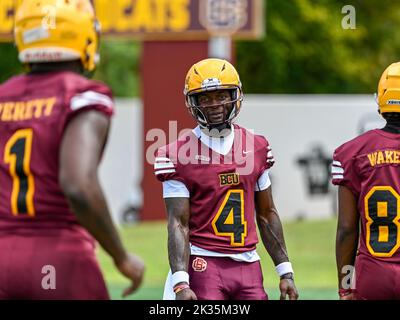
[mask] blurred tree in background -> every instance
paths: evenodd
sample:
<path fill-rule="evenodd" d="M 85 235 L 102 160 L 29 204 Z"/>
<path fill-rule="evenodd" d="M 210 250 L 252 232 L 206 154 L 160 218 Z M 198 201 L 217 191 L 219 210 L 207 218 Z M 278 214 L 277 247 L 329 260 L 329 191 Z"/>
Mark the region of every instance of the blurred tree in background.
<path fill-rule="evenodd" d="M 0 43 L 0 84 L 6 80 L 10 77 L 18 73 L 22 72 L 22 68 L 18 60 L 18 53 L 14 44 L 8 43 Z"/>
<path fill-rule="evenodd" d="M 140 43 L 132 41 L 114 40 L 109 40 L 107 41 L 102 41 L 100 52 L 101 58 L 101 62 L 95 74 L 94 79 L 100 80 L 106 82 L 113 90 L 114 95 L 120 97 L 139 96 L 139 83 Z"/>
<path fill-rule="evenodd" d="M 284 1 L 268 0 L 266 7 L 266 37 L 261 41 L 242 41 L 237 44 L 237 64 L 246 92 L 255 93 L 368 93 L 375 92 L 379 77 L 388 64 L 400 60 L 400 34 L 397 29 L 400 24 L 400 2 L 385 0 L 377 1 L 349 0 L 288 0 Z M 342 20 L 345 14 L 340 13 L 344 5 L 353 5 L 356 10 L 356 29 L 342 29 Z"/>
<path fill-rule="evenodd" d="M 115 96 L 124 97 L 138 96 L 139 84 L 138 86 L 139 76 L 139 67 L 140 43 L 134 41 L 114 40 L 102 40 L 100 50 L 101 62 L 95 73 L 94 78 L 105 82 L 112 87 Z M 13 75 L 24 71 L 18 60 L 18 54 L 14 44 L 8 44 L 0 43 L 0 83 L 4 81 Z"/>
<path fill-rule="evenodd" d="M 346 0 L 266 0 L 266 37 L 259 41 L 237 41 L 237 64 L 246 93 L 375 93 L 378 80 L 385 67 L 392 62 L 400 60 L 400 33 L 396 30 L 400 23 L 400 2 L 388 0 L 373 1 L 357 0 L 350 1 Z M 117 40 L 103 40 L 101 48 L 102 62 L 94 78 L 107 82 L 112 88 L 116 96 L 137 96 L 139 92 L 139 72 L 140 42 Z M 0 82 L 21 71 L 14 46 L 10 44 L 0 44 Z M 342 7 L 346 5 L 353 5 L 356 10 L 356 29 L 342 29 Z"/>

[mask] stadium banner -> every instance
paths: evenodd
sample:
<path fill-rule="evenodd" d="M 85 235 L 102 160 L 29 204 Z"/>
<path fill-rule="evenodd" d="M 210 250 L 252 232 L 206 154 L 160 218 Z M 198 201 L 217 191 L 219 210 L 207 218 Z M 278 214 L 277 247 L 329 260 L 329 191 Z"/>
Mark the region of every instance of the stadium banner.
<path fill-rule="evenodd" d="M 113 0 L 93 0 L 97 15 L 102 27 L 102 35 L 114 38 L 122 37 L 146 40 L 206 40 L 212 35 L 231 35 L 236 39 L 258 39 L 264 35 L 264 11 L 265 0 Z M 13 37 L 12 32 L 16 8 L 23 0 L 0 0 L 0 41 L 12 41 Z M 48 10 L 51 15 L 52 10 Z"/>

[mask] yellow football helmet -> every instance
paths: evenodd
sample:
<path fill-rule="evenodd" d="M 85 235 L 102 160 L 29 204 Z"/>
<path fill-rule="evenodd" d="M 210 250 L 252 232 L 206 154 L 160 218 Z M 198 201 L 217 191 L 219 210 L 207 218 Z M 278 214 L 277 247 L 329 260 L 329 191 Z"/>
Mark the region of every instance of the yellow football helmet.
<path fill-rule="evenodd" d="M 85 71 L 93 71 L 99 60 L 98 48 L 100 27 L 95 15 L 94 8 L 89 0 L 24 0 L 18 8 L 16 15 L 14 32 L 15 40 L 19 53 L 19 58 L 22 63 L 33 63 L 80 60 Z"/>
<path fill-rule="evenodd" d="M 377 100 L 379 108 L 380 113 L 396 112 L 400 112 L 400 62 L 390 64 L 383 73 L 380 79 L 378 86 Z"/>
<path fill-rule="evenodd" d="M 237 116 L 240 110 L 243 99 L 242 87 L 238 73 L 232 64 L 225 60 L 210 58 L 201 61 L 193 65 L 188 72 L 186 77 L 184 91 L 186 103 L 190 113 L 196 120 L 201 127 L 208 127 L 211 125 L 198 103 L 196 96 L 197 94 L 208 91 L 223 90 L 227 89 L 231 90 L 231 101 L 222 104 L 227 105 L 233 105 L 232 110 L 227 116 L 223 123 L 231 124 L 232 122 Z"/>

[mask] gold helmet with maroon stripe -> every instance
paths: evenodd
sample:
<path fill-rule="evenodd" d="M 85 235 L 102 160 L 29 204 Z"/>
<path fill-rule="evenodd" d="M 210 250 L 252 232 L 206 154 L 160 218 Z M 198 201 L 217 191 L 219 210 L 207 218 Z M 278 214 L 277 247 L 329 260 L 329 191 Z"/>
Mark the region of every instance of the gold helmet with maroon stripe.
<path fill-rule="evenodd" d="M 16 45 L 18 49 L 20 61 L 25 64 L 34 63 L 54 62 L 80 60 L 84 70 L 89 72 L 94 70 L 99 60 L 98 48 L 99 44 L 99 40 L 100 26 L 96 18 L 93 6 L 89 0 L 23 0 L 17 9 L 14 31 Z"/>
<path fill-rule="evenodd" d="M 193 65 L 188 72 L 186 77 L 184 91 L 187 108 L 188 107 L 189 111 L 201 127 L 209 127 L 212 125 L 231 124 L 239 113 L 243 99 L 242 87 L 238 73 L 232 64 L 225 60 L 221 59 L 210 58 L 201 61 Z M 210 123 L 198 102 L 197 95 L 204 92 L 219 90 L 226 90 L 227 88 L 231 93 L 231 100 L 223 103 L 224 106 L 228 107 L 232 106 L 232 110 L 227 115 L 223 122 L 218 124 L 214 123 Z M 214 106 L 206 106 L 210 107 Z"/>
<path fill-rule="evenodd" d="M 379 113 L 387 113 L 391 112 L 400 113 L 400 62 L 392 64 L 386 68 L 381 77 L 378 85 L 377 100 L 379 108 Z"/>

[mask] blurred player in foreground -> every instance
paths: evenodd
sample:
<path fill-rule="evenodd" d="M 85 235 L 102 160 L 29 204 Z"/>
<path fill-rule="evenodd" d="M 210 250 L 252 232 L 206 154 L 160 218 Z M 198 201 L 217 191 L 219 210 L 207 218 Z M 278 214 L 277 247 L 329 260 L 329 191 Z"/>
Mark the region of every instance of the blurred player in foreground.
<path fill-rule="evenodd" d="M 19 7 L 16 15 L 15 34 L 20 60 L 26 67 L 28 74 L 14 76 L 0 87 L 0 299 L 108 299 L 109 295 L 95 255 L 95 238 L 113 259 L 118 270 L 132 282 L 123 295 L 133 293 L 141 285 L 144 269 L 142 260 L 126 251 L 114 226 L 98 178 L 97 171 L 107 138 L 114 107 L 111 90 L 103 84 L 89 80 L 81 75 L 94 71 L 98 56 L 98 26 L 90 0 L 25 0 Z"/>
<path fill-rule="evenodd" d="M 400 63 L 394 63 L 385 70 L 379 82 L 377 98 L 379 112 L 387 122 L 384 128 L 371 130 L 344 144 L 335 150 L 333 157 L 332 176 L 334 185 L 339 185 L 338 199 L 339 203 L 339 211 L 336 244 L 337 269 L 339 284 L 339 295 L 341 299 L 400 299 L 400 254 L 399 250 L 400 244 L 400 140 Z M 350 281 L 352 277 L 351 271 L 355 265 L 355 282 Z"/>
<path fill-rule="evenodd" d="M 155 173 L 158 179 L 163 182 L 163 193 L 168 214 L 168 248 L 171 271 L 167 279 L 163 299 L 190 300 L 194 299 L 209 300 L 215 299 L 254 300 L 262 300 L 268 298 L 263 286 L 263 277 L 259 257 L 256 251 L 258 240 L 255 219 L 255 213 L 263 243 L 274 262 L 280 281 L 281 298 L 297 299 L 298 295 L 293 278 L 293 270 L 286 250 L 281 223 L 273 201 L 268 171 L 274 162 L 269 144 L 263 136 L 254 135 L 249 131 L 233 123 L 240 110 L 243 97 L 241 84 L 235 68 L 228 61 L 217 59 L 206 59 L 195 64 L 187 74 L 184 91 L 188 109 L 199 125 L 176 141 L 159 149 L 155 162 Z"/>

